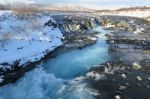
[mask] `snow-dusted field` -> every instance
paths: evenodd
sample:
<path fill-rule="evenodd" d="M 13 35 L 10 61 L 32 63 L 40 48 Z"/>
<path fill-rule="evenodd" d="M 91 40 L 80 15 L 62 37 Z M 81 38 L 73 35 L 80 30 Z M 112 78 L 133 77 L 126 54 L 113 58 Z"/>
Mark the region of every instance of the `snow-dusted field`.
<path fill-rule="evenodd" d="M 11 64 L 16 61 L 20 61 L 20 65 L 22 65 L 27 62 L 32 62 L 40 60 L 45 55 L 49 52 L 53 50 L 57 47 L 61 45 L 62 45 L 62 43 L 61 39 L 63 36 L 61 32 L 57 27 L 55 28 L 52 26 L 44 26 L 44 24 L 50 20 L 54 21 L 50 16 L 42 14 L 30 15 L 22 18 L 15 15 L 10 11 L 0 11 L 0 58 L 0 64 L 4 63 L 8 63 Z"/>
<path fill-rule="evenodd" d="M 128 16 L 142 18 L 146 18 L 150 16 L 150 9 L 144 10 L 137 9 L 137 10 L 121 11 L 117 11 L 113 10 L 115 11 L 111 10 L 113 11 L 107 11 L 109 12 L 105 11 L 98 13 L 101 15 L 113 15 L 124 16 Z M 95 14 L 97 14 L 96 12 Z"/>

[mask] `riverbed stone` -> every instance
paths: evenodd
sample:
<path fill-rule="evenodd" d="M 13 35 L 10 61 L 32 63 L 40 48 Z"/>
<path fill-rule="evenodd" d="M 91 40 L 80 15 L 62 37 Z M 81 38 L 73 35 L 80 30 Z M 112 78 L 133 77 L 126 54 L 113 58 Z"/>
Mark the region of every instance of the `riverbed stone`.
<path fill-rule="evenodd" d="M 138 70 L 142 69 L 142 66 L 141 65 L 137 63 L 133 63 L 133 69 Z"/>
<path fill-rule="evenodd" d="M 127 87 L 122 85 L 119 87 L 119 90 L 123 90 L 127 89 Z"/>
<path fill-rule="evenodd" d="M 120 95 L 116 95 L 115 98 L 116 99 L 121 99 L 121 96 Z"/>
<path fill-rule="evenodd" d="M 122 76 L 121 74 L 122 78 L 126 79 L 126 77 L 127 79 L 126 74 L 122 74 Z"/>
<path fill-rule="evenodd" d="M 142 81 L 142 78 L 139 76 L 138 76 L 135 78 L 139 81 Z"/>

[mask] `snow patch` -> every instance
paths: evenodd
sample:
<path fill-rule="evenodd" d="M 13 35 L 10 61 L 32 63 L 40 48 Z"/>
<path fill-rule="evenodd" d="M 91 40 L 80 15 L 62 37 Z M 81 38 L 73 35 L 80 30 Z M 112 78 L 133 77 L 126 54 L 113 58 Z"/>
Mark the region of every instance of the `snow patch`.
<path fill-rule="evenodd" d="M 87 78 L 94 78 L 95 80 L 96 81 L 104 79 L 106 79 L 106 76 L 104 74 L 100 74 L 96 72 L 92 71 L 93 72 L 88 72 L 86 75 Z"/>
<path fill-rule="evenodd" d="M 54 21 L 51 17 L 50 15 L 39 14 L 37 15 L 30 15 L 29 17 L 25 18 L 18 18 L 18 16 L 12 14 L 11 11 L 1 11 L 0 14 L 0 56 L 4 58 L 0 58 L 0 64 L 3 63 L 7 63 L 11 64 L 16 61 L 20 61 L 20 65 L 24 64 L 27 62 L 34 62 L 39 60 L 45 56 L 48 52 L 52 51 L 57 47 L 63 44 L 61 40 L 61 39 L 63 36 L 59 28 L 53 28 L 53 26 L 44 26 L 44 24 L 50 20 Z"/>

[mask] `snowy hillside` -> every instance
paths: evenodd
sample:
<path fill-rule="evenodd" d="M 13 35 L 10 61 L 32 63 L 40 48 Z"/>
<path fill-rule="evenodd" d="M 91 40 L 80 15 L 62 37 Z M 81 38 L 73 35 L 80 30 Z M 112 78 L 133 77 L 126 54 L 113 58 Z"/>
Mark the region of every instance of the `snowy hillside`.
<path fill-rule="evenodd" d="M 94 12 L 101 14 L 102 15 L 112 15 L 127 16 L 135 17 L 144 18 L 148 18 L 150 15 L 150 6 L 145 6 L 147 7 L 135 7 L 123 8 L 115 10 L 98 10 Z"/>
<path fill-rule="evenodd" d="M 64 12 L 69 11 L 78 11 L 91 12 L 95 10 L 89 9 L 85 7 L 80 6 L 71 4 L 54 4 L 56 5 L 45 6 L 41 8 L 43 9 L 53 11 L 66 11 Z"/>
<path fill-rule="evenodd" d="M 61 31 L 56 27 L 50 26 L 44 26 L 44 24 L 50 20 L 52 20 L 51 22 L 54 20 L 49 16 L 44 15 L 40 14 L 36 15 L 30 15 L 26 17 L 19 17 L 15 15 L 13 15 L 10 11 L 4 12 L 1 11 L 0 14 L 0 56 L 1 56 L 0 60 L 0 64 L 4 63 L 8 63 L 11 64 L 16 61 L 19 61 L 21 65 L 27 62 L 32 62 L 40 60 L 45 55 L 57 47 L 63 44 L 62 43 L 61 39 L 62 37 Z"/>

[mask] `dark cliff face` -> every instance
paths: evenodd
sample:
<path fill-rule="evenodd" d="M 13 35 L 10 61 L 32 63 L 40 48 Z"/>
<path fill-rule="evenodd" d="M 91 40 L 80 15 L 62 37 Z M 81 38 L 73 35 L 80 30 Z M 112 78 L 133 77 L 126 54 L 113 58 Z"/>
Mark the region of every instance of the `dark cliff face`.
<path fill-rule="evenodd" d="M 56 15 L 58 16 L 53 16 L 53 17 L 56 21 L 59 27 L 62 31 L 64 33 L 75 33 L 73 32 L 78 33 L 83 33 L 94 28 L 99 25 L 100 25 L 96 20 L 96 18 L 94 17 L 86 16 L 82 15 L 84 16 L 80 15 L 81 16 L 75 15 Z"/>
<path fill-rule="evenodd" d="M 132 17 L 124 16 L 105 15 L 104 16 L 94 15 L 80 15 L 76 14 L 78 15 L 56 15 L 52 17 L 57 21 L 59 27 L 62 31 L 64 33 L 73 33 L 71 32 L 79 33 L 83 33 L 88 30 L 92 29 L 97 26 L 100 25 L 107 28 L 120 31 L 133 32 L 150 33 L 150 22 L 144 19 Z"/>
<path fill-rule="evenodd" d="M 95 37 L 96 32 L 92 31 L 90 31 L 99 25 L 95 18 L 90 16 L 80 15 L 54 15 L 56 16 L 52 16 L 55 20 L 56 21 L 59 28 L 62 32 L 64 36 L 63 43 L 64 41 L 64 44 L 68 46 L 69 45 L 76 47 L 76 45 L 82 48 L 83 47 L 87 45 L 95 43 L 95 40 L 92 40 L 91 37 L 95 38 L 96 40 L 96 35 Z"/>
<path fill-rule="evenodd" d="M 110 29 L 120 30 L 118 31 L 123 31 L 132 32 L 132 33 L 136 31 L 136 32 L 140 31 L 138 32 L 145 33 L 150 33 L 150 22 L 144 19 L 132 17 L 122 16 L 101 16 L 96 18 L 102 23 L 102 26 L 112 28 Z"/>

